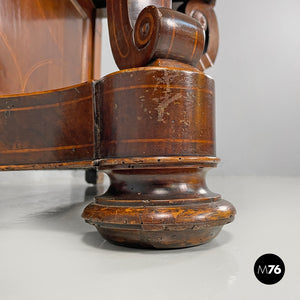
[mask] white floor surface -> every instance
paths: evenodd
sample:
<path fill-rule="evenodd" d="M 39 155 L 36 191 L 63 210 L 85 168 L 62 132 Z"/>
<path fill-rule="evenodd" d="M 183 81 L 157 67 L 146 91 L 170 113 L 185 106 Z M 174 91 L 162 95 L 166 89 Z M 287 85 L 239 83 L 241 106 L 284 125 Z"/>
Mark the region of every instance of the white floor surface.
<path fill-rule="evenodd" d="M 161 251 L 133 249 L 112 245 L 99 236 L 94 227 L 84 223 L 80 216 L 85 206 L 92 201 L 96 189 L 84 183 L 84 172 L 78 172 L 77 177 L 70 171 L 8 172 L 0 173 L 0 300 L 40 300 L 113 299 L 132 300 L 161 299 L 223 299 L 273 299 L 300 299 L 300 244 L 299 240 L 300 218 L 300 178 L 260 177 L 223 177 L 211 176 L 208 180 L 211 190 L 220 193 L 236 206 L 238 213 L 234 222 L 225 226 L 217 238 L 206 245 L 186 249 Z M 256 259 L 264 253 L 273 253 L 279 255 L 285 263 L 285 275 L 279 283 L 270 286 L 260 283 L 254 276 L 253 269 Z"/>

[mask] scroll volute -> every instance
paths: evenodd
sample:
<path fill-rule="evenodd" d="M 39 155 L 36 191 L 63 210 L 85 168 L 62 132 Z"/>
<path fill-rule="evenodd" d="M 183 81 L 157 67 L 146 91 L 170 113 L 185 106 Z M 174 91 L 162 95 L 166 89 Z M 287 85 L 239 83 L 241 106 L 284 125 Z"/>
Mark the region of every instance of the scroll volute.
<path fill-rule="evenodd" d="M 138 16 L 143 9 L 148 6 L 153 5 L 157 7 L 162 7 L 171 8 L 172 6 L 171 0 L 127 0 L 128 6 L 128 10 L 129 18 L 132 28 L 134 28 L 134 26 L 138 17 Z"/>
<path fill-rule="evenodd" d="M 214 13 L 214 8 L 216 1 L 214 0 L 190 0 L 187 4 L 185 9 L 185 13 L 190 16 L 196 19 L 201 23 L 205 30 L 206 36 L 205 46 L 204 51 L 200 59 L 199 63 L 197 67 L 202 71 L 203 71 L 212 66 L 215 62 L 218 50 L 219 44 L 219 35 L 218 24 L 215 12 Z"/>
<path fill-rule="evenodd" d="M 109 30 L 111 47 L 116 63 L 120 69 L 131 68 L 145 66 L 157 58 L 172 59 L 195 66 L 198 66 L 201 57 L 205 49 L 205 30 L 200 22 L 194 18 L 185 14 L 170 9 L 171 1 L 165 0 L 144 0 L 140 1 L 126 0 L 107 0 L 107 7 Z"/>

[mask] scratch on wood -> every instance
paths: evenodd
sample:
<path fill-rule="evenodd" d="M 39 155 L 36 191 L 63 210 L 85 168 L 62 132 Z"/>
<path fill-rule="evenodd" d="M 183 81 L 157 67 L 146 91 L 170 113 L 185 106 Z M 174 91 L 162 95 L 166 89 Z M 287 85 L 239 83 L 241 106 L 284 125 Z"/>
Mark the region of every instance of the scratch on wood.
<path fill-rule="evenodd" d="M 181 99 L 182 95 L 180 94 L 174 94 L 169 87 L 171 86 L 171 79 L 173 82 L 176 77 L 169 74 L 167 70 L 164 70 L 164 75 L 160 77 L 157 78 L 157 85 L 162 85 L 162 84 L 167 86 L 162 92 L 162 96 L 158 98 L 154 98 L 152 99 L 158 103 L 158 106 L 154 109 L 156 110 L 158 114 L 157 119 L 158 122 L 164 122 L 164 116 L 166 113 L 165 111 L 170 104 L 180 99 Z M 155 87 L 154 92 L 158 91 Z M 167 115 L 169 115 L 168 112 Z"/>
<path fill-rule="evenodd" d="M 166 97 L 163 101 L 158 104 L 157 108 L 154 109 L 157 110 L 158 114 L 157 122 L 163 122 L 163 118 L 165 113 L 165 109 L 173 102 L 181 98 L 181 95 L 179 94 L 177 94 L 171 97 Z"/>

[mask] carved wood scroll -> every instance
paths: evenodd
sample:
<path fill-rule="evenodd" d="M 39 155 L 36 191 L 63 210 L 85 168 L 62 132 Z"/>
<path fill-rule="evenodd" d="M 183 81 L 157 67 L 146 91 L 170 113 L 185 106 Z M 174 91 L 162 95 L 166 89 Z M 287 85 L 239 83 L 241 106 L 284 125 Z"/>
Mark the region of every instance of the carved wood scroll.
<path fill-rule="evenodd" d="M 215 1 L 208 1 L 190 0 L 187 4 L 185 11 L 187 14 L 197 19 L 201 23 L 205 30 L 206 35 L 205 48 L 197 67 L 202 71 L 210 67 L 214 64 L 217 54 L 219 45 L 219 33 L 217 19 L 213 8 L 215 4 Z M 209 4 L 205 2 L 210 2 Z"/>
<path fill-rule="evenodd" d="M 211 1 L 193 0 L 188 2 L 185 10 L 186 14 L 181 13 L 170 9 L 170 1 L 164 1 L 160 0 L 152 1 L 138 1 L 123 0 L 119 1 L 107 1 L 107 10 L 108 14 L 110 39 L 112 50 L 116 63 L 120 69 L 145 66 L 156 59 L 171 59 L 194 66 L 203 71 L 207 68 L 213 65 L 217 54 L 219 37 L 216 17 L 213 8 L 216 1 Z M 143 5 L 150 3 L 156 4 L 147 6 L 139 13 Z"/>

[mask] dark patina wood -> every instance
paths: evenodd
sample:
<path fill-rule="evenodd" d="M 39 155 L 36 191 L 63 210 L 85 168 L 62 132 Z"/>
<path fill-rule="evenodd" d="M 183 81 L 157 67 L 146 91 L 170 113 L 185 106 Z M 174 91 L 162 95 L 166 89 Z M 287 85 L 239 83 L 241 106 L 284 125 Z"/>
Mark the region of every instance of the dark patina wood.
<path fill-rule="evenodd" d="M 176 248 L 192 246 L 207 242 L 216 236 L 223 226 L 234 219 L 235 209 L 230 203 L 208 189 L 205 182 L 205 177 L 208 170 L 216 166 L 219 160 L 215 155 L 214 87 L 213 79 L 201 72 L 213 64 L 218 49 L 218 29 L 213 9 L 214 1 L 192 1 L 184 7 L 189 17 L 177 12 L 172 12 L 168 2 L 158 1 L 152 3 L 164 8 L 151 6 L 142 10 L 142 1 L 134 6 L 134 1 L 107 1 L 111 43 L 115 59 L 121 71 L 104 77 L 97 86 L 99 97 L 96 108 L 100 116 L 99 150 L 95 164 L 109 175 L 111 182 L 109 190 L 103 195 L 98 197 L 85 209 L 83 216 L 88 223 L 95 225 L 99 232 L 109 241 L 123 245 L 152 248 Z M 127 12 L 129 7 L 140 14 Z M 149 5 L 149 1 L 145 1 L 144 5 Z"/>
<path fill-rule="evenodd" d="M 53 89 L 61 88 L 89 80 L 100 78 L 100 69 L 101 25 L 92 0 L 45 0 L 41 1 L 23 0 L 1 0 L 0 8 L 0 94 L 5 95 L 0 98 L 0 170 L 68 168 L 79 168 L 91 166 L 94 158 L 92 114 L 92 88 L 86 88 L 92 84 L 83 85 L 86 87 L 76 87 L 63 91 L 53 91 Z M 42 91 L 48 92 L 38 95 Z M 7 95 L 19 94 L 9 97 Z"/>
<path fill-rule="evenodd" d="M 45 92 L 4 96 L 0 97 L 0 170 L 68 168 L 87 168 L 94 166 L 106 172 L 112 183 L 106 193 L 97 197 L 83 212 L 83 216 L 88 223 L 95 225 L 99 232 L 108 240 L 121 245 L 155 248 L 176 248 L 192 246 L 207 242 L 216 236 L 223 226 L 234 219 L 235 209 L 230 203 L 208 189 L 205 180 L 207 170 L 216 167 L 219 160 L 216 156 L 215 146 L 214 93 L 214 80 L 202 72 L 214 63 L 218 48 L 218 28 L 213 8 L 216 1 L 193 0 L 184 2 L 178 12 L 171 9 L 173 1 L 165 0 L 120 1 L 108 0 L 107 5 L 111 45 L 116 62 L 121 71 L 109 75 L 96 82 L 89 82 L 67 88 Z M 71 6 L 70 17 L 76 19 L 83 45 L 70 59 L 76 64 L 85 62 L 72 74 L 73 66 L 68 63 L 66 80 L 92 79 L 92 62 L 94 10 L 90 0 L 66 1 L 59 2 L 59 7 Z M 39 90 L 62 80 L 59 76 L 46 83 L 43 68 L 51 64 L 42 64 L 37 56 L 28 61 L 32 69 L 16 64 L 21 47 L 12 44 L 2 32 L 2 45 L 11 69 L 16 68 L 21 84 L 18 93 L 32 89 Z M 52 14 L 53 1 L 44 1 L 44 9 L 27 13 L 35 18 L 46 9 L 47 13 Z M 3 89 L 7 87 L 7 93 L 16 93 L 16 87 L 3 85 Z M 45 52 L 53 46 L 48 38 L 44 46 Z M 63 45 L 56 41 L 54 47 L 65 49 Z M 31 28 L 31 24 L 24 22 L 24 28 Z M 64 60 L 64 50 L 58 58 Z M 57 73 L 63 72 L 60 64 Z M 52 40 L 56 37 L 50 29 Z M 74 30 L 65 24 L 67 30 Z M 41 20 L 48 19 L 42 15 Z M 49 30 L 46 24 L 44 31 Z"/>
<path fill-rule="evenodd" d="M 187 71 L 180 69 L 163 67 L 145 67 L 147 68 L 129 69 L 107 76 L 99 84 L 100 92 L 99 110 L 104 112 L 101 119 L 101 137 L 99 158 L 148 156 L 178 156 L 183 155 L 187 156 L 202 155 L 215 156 L 214 131 L 214 81 L 203 73 Z"/>
<path fill-rule="evenodd" d="M 4 96 L 0 96 L 0 170 L 16 169 L 45 168 L 60 168 L 85 166 L 90 167 L 95 156 L 94 129 L 95 125 L 94 120 L 93 99 L 94 83 L 90 82 L 74 86 L 69 88 L 46 92 L 21 95 Z"/>
<path fill-rule="evenodd" d="M 112 49 L 116 63 L 120 69 L 123 69 L 144 66 L 156 58 L 174 59 L 186 63 L 193 65 L 197 65 L 204 49 L 204 37 L 205 33 L 200 23 L 193 18 L 165 7 L 148 6 L 142 10 L 133 26 L 128 14 L 129 8 L 133 6 L 134 2 L 129 7 L 129 2 L 125 1 L 107 1 L 107 11 L 109 19 L 109 26 L 110 40 Z M 162 5 L 165 1 L 157 1 Z M 170 6 L 167 0 L 165 5 Z M 180 26 L 175 26 L 175 24 L 180 24 Z M 139 3 L 138 8 L 141 8 Z"/>
<path fill-rule="evenodd" d="M 207 1 L 191 0 L 187 2 L 185 9 L 185 13 L 193 17 L 199 21 L 203 26 L 205 30 L 206 42 L 205 46 L 205 50 L 197 66 L 202 72 L 213 65 L 216 59 L 219 43 L 219 33 L 217 19 L 213 8 L 215 5 L 215 1 Z"/>

